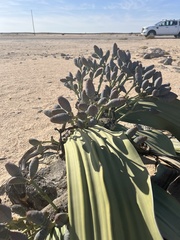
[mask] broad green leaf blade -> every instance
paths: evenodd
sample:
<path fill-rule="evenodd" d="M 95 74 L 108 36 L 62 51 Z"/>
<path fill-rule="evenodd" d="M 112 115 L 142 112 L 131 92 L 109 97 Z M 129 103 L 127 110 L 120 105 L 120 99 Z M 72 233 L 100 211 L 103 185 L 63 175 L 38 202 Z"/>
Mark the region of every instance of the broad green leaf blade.
<path fill-rule="evenodd" d="M 122 114 L 122 112 L 125 116 L 121 117 L 121 122 L 122 121 L 150 126 L 157 129 L 161 129 L 170 131 L 179 141 L 180 139 L 180 100 L 177 99 L 172 102 L 168 103 L 165 102 L 165 103 L 155 99 L 151 98 L 150 97 L 149 102 L 147 99 L 143 101 L 143 100 L 139 101 L 135 108 L 134 107 L 133 111 L 127 112 L 126 109 L 122 110 L 118 113 L 117 111 L 117 114 Z M 149 109 L 154 108 L 160 112 L 158 113 L 154 113 Z"/>
<path fill-rule="evenodd" d="M 163 237 L 168 240 L 179 240 L 180 238 L 180 203 L 174 198 L 169 194 L 161 188 L 159 187 L 155 184 L 153 184 L 153 192 L 155 209 L 155 213 L 158 225 Z"/>
<path fill-rule="evenodd" d="M 137 152 L 131 143 L 123 133 L 117 132 L 111 132 L 102 127 L 97 126 L 87 130 L 76 130 L 74 134 L 68 138 L 65 147 L 67 166 L 68 195 L 70 228 L 71 238 L 74 240 L 79 240 L 83 239 L 90 240 L 117 240 L 122 239 L 145 240 L 162 239 L 161 235 L 158 228 L 155 220 L 150 177 Z"/>
<path fill-rule="evenodd" d="M 145 130 L 141 131 L 138 131 L 140 135 L 145 136 L 147 136 L 147 140 L 146 142 L 151 148 L 152 149 L 160 155 L 163 155 L 176 156 L 176 152 L 173 145 L 171 140 L 165 135 L 160 131 L 156 130 Z"/>

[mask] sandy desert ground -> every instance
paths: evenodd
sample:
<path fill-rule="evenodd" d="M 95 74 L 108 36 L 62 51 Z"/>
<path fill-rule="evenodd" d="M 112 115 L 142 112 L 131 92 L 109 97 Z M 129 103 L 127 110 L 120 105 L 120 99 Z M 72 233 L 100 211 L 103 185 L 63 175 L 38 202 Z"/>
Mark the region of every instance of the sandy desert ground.
<path fill-rule="evenodd" d="M 147 39 L 137 34 L 41 34 L 36 34 L 35 36 L 31 34 L 0 34 L 0 185 L 4 183 L 7 178 L 7 174 L 3 165 L 9 161 L 17 163 L 23 154 L 30 146 L 28 140 L 33 137 L 42 140 L 49 140 L 51 135 L 58 137 L 57 133 L 54 130 L 54 126 L 44 114 L 43 110 L 50 108 L 57 103 L 57 97 L 62 95 L 71 100 L 75 99 L 73 94 L 66 88 L 62 84 L 59 80 L 69 74 L 69 71 L 74 72 L 78 69 L 74 66 L 73 58 L 80 56 L 89 57 L 93 51 L 93 46 L 96 45 L 100 47 L 104 50 L 112 50 L 113 43 L 117 43 L 119 48 L 126 50 L 130 50 L 132 56 L 132 60 L 140 60 L 144 66 L 155 64 L 155 68 L 163 73 L 163 82 L 170 82 L 173 90 L 180 98 L 180 39 L 161 37 L 153 39 Z M 173 59 L 172 65 L 163 65 L 162 61 L 164 57 L 149 59 L 143 59 L 143 55 L 147 49 L 152 48 L 160 48 L 166 51 Z"/>

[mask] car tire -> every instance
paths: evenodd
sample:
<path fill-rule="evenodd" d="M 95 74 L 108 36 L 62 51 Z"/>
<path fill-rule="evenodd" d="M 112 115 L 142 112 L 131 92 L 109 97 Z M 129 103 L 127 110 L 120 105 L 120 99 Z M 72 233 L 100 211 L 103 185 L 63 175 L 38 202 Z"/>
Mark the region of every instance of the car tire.
<path fill-rule="evenodd" d="M 146 37 L 149 38 L 154 38 L 156 34 L 157 33 L 153 30 L 149 31 Z"/>
<path fill-rule="evenodd" d="M 180 33 L 176 34 L 178 35 L 174 35 L 175 38 L 180 38 Z"/>

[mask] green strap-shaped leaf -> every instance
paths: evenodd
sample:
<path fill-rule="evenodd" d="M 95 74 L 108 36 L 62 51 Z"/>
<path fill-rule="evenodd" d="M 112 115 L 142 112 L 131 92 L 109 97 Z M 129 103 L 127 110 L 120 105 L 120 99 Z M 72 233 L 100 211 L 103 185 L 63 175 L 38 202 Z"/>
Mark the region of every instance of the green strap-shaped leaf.
<path fill-rule="evenodd" d="M 160 131 L 156 130 L 145 130 L 143 131 L 138 131 L 139 134 L 143 136 L 147 136 L 147 140 L 146 141 L 149 146 L 157 153 L 160 155 L 177 156 L 172 141 L 165 135 Z"/>
<path fill-rule="evenodd" d="M 173 197 L 164 190 L 156 185 L 157 184 L 153 184 L 154 201 L 155 209 L 155 213 L 158 225 L 161 232 L 164 238 L 168 240 L 179 240 L 180 238 L 180 203 Z"/>
<path fill-rule="evenodd" d="M 124 114 L 124 116 L 120 119 L 123 121 L 150 126 L 157 129 L 161 129 L 170 131 L 179 141 L 180 139 L 180 100 L 177 99 L 172 102 L 168 103 L 166 102 L 162 102 L 156 99 L 151 98 L 147 100 L 147 99 L 139 101 L 135 108 L 131 111 L 128 113 L 126 109 L 122 110 L 122 108 L 120 113 L 116 112 L 117 113 L 117 117 L 118 119 L 118 114 Z M 160 113 L 155 113 L 152 109 L 152 108 L 158 110 L 159 112 Z"/>
<path fill-rule="evenodd" d="M 82 130 L 76 130 L 74 134 L 69 138 L 65 145 L 65 149 L 67 165 L 68 197 L 68 204 L 70 227 L 70 235 L 72 240 L 145 240 L 158 240 L 162 238 L 155 220 L 151 186 L 149 175 L 140 158 L 136 150 L 124 134 L 119 132 L 111 132 L 102 127 L 97 126 L 93 128 Z"/>

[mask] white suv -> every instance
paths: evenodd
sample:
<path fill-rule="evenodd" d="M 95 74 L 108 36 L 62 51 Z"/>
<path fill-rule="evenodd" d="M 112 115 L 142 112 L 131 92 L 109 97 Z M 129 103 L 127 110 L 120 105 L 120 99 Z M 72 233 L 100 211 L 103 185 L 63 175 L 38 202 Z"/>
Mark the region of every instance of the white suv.
<path fill-rule="evenodd" d="M 141 33 L 141 35 L 144 35 L 146 37 L 154 37 L 155 35 L 159 36 L 164 35 L 174 35 L 175 38 L 180 38 L 180 20 L 163 20 L 157 23 L 153 26 L 143 27 Z"/>

